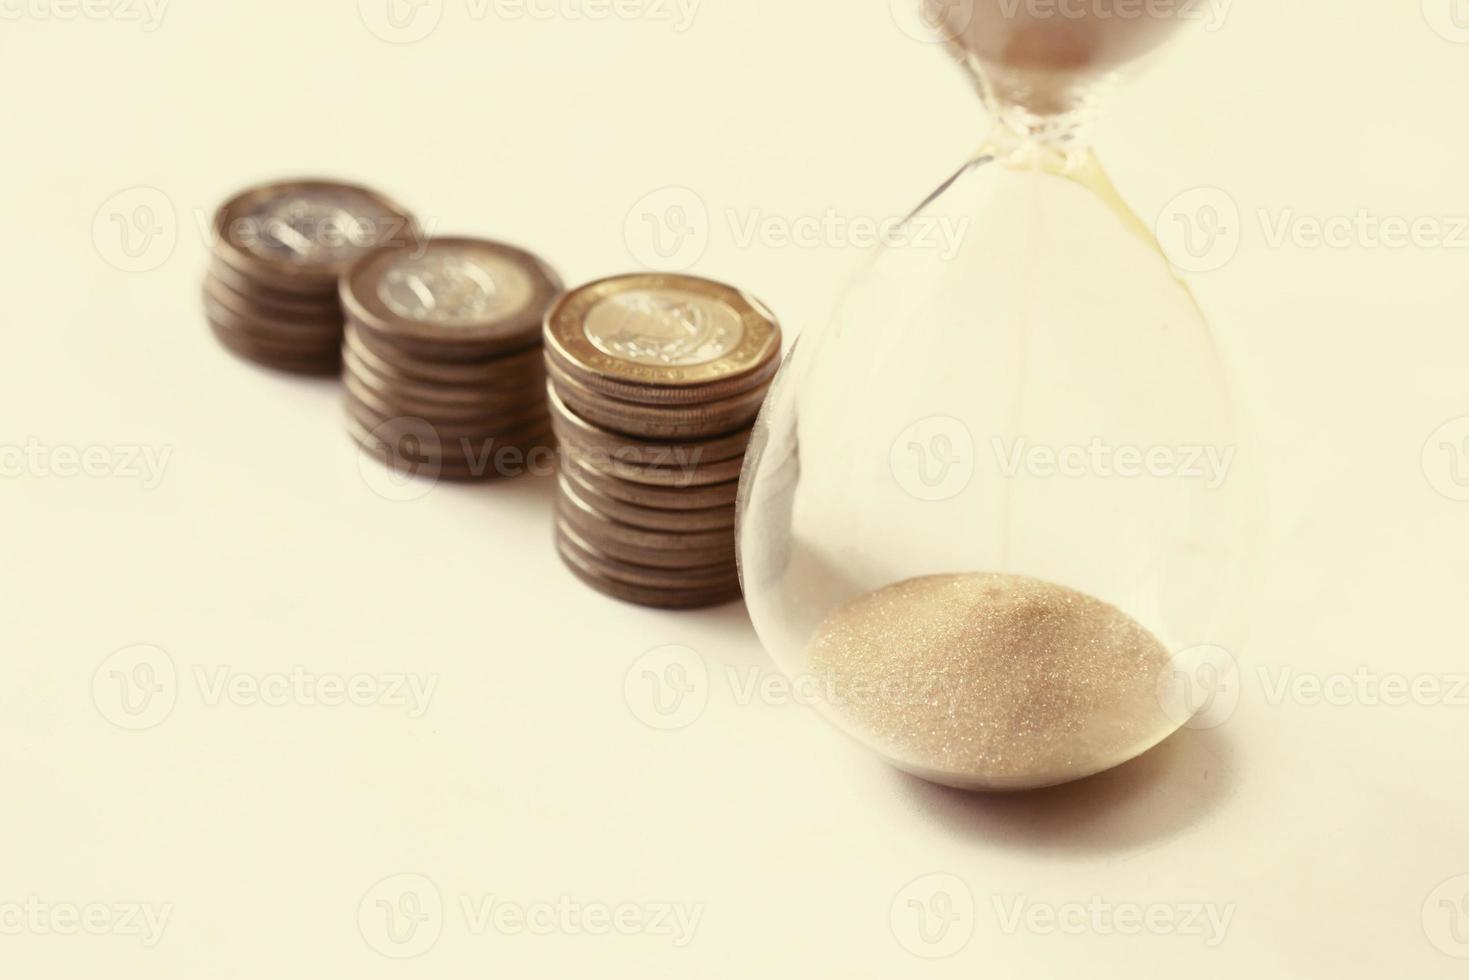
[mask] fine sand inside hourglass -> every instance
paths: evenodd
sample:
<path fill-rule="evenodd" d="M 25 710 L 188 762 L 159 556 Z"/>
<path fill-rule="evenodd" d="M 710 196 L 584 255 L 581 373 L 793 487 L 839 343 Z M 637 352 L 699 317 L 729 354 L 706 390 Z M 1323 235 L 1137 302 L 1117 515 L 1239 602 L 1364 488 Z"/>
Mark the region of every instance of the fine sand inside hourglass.
<path fill-rule="evenodd" d="M 1158 743 L 1176 728 L 1159 701 L 1158 684 L 1169 665 L 1169 654 L 1152 634 L 1117 608 L 1084 594 L 1040 580 L 999 574 L 927 576 L 903 581 L 855 599 L 834 611 L 819 629 L 810 649 L 811 669 L 825 684 L 837 715 L 885 744 L 894 762 L 925 778 L 973 788 L 1018 789 L 1053 784 L 1110 768 Z"/>
<path fill-rule="evenodd" d="M 925 0 L 931 20 L 949 37 L 951 45 L 970 66 L 987 79 L 1002 102 L 1039 114 L 1065 113 L 1075 108 L 1080 89 L 1159 46 L 1184 20 L 1185 4 L 1142 5 L 1132 0 L 1088 0 L 1074 3 L 1032 2 L 1026 0 Z"/>

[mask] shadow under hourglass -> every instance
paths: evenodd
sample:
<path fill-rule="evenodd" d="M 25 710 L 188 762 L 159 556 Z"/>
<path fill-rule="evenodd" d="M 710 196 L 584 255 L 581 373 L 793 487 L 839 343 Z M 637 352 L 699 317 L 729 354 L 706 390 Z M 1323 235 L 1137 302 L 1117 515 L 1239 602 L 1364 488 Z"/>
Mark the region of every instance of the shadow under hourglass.
<path fill-rule="evenodd" d="M 899 772 L 895 777 L 928 814 L 960 835 L 970 835 L 992 843 L 1079 853 L 1100 853 L 1123 851 L 1164 841 L 1199 823 L 1235 793 L 1236 777 L 1227 736 L 1219 729 L 1199 730 L 1184 729 L 1130 763 L 1073 783 L 1027 793 L 988 795 L 945 788 Z"/>

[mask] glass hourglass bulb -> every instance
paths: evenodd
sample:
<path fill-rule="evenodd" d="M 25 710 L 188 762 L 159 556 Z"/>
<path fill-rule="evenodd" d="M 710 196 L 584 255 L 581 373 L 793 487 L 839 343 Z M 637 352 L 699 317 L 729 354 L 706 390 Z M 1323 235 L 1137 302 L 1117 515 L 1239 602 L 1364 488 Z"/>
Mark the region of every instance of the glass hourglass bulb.
<path fill-rule="evenodd" d="M 1007 0 L 972 0 L 963 29 L 948 32 L 998 120 L 989 144 L 925 202 L 848 288 L 826 328 L 802 334 L 770 392 L 747 458 L 739 508 L 739 555 L 748 608 L 763 643 L 784 670 L 808 683 L 827 718 L 903 770 L 952 787 L 991 790 L 1031 789 L 1079 778 L 1128 761 L 1171 735 L 1196 707 L 1188 652 L 1233 639 L 1246 548 L 1232 404 L 1212 336 L 1187 287 L 1176 278 L 1148 230 L 1124 205 L 1079 135 L 1098 91 L 1115 69 L 1162 37 L 1154 21 L 1016 20 Z M 938 236 L 915 233 L 940 221 L 961 232 L 955 252 L 920 246 Z"/>

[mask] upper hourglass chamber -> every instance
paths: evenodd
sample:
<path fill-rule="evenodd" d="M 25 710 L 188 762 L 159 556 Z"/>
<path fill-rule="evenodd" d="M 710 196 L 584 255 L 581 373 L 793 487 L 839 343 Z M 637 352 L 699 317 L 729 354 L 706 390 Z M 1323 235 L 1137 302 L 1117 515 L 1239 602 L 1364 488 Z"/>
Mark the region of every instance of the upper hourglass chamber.
<path fill-rule="evenodd" d="M 1133 758 L 1188 720 L 1188 680 L 1176 668 L 1190 650 L 1236 640 L 1245 543 L 1233 408 L 1213 338 L 1188 289 L 1176 278 L 1145 226 L 1125 207 L 1071 123 L 1100 78 L 1161 39 L 1165 26 L 1148 21 L 1005 18 L 998 0 L 962 5 L 972 16 L 952 41 L 979 77 L 1000 122 L 988 146 L 931 196 L 850 285 L 825 328 L 803 333 L 772 388 L 748 456 L 741 490 L 739 552 L 747 603 L 762 641 L 785 670 L 811 682 L 826 716 L 899 767 L 934 781 L 967 788 L 1022 789 L 1076 779 Z M 950 235 L 919 233 L 943 224 Z"/>

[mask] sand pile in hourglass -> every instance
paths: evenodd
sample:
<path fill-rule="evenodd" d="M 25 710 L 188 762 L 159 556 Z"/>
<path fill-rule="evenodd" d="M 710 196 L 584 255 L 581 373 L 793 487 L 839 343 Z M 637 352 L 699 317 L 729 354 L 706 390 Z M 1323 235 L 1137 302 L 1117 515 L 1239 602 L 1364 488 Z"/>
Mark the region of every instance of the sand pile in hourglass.
<path fill-rule="evenodd" d="M 811 665 L 847 721 L 884 743 L 894 759 L 918 774 L 945 781 L 945 774 L 983 774 L 985 788 L 1002 789 L 1064 781 L 1105 769 L 1151 747 L 1173 730 L 1158 696 L 1158 684 L 1169 664 L 1168 652 L 1146 629 L 1115 607 L 1083 594 L 1048 582 L 1011 575 L 973 574 L 914 578 L 861 597 L 835 610 L 820 627 L 810 651 Z"/>

